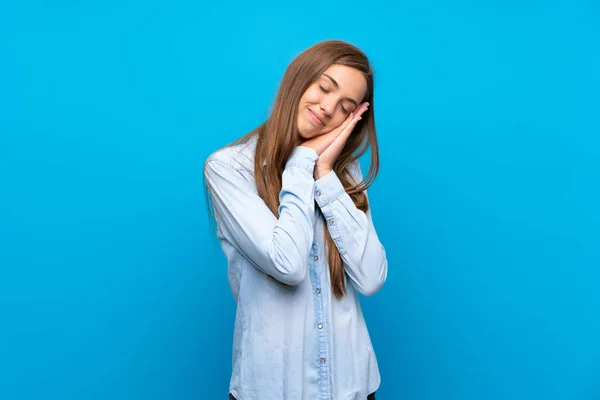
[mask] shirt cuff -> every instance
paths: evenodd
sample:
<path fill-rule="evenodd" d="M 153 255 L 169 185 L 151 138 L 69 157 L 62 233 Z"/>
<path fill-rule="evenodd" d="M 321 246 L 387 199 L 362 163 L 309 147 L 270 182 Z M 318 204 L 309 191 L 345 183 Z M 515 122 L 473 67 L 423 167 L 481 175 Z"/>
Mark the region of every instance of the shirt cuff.
<path fill-rule="evenodd" d="M 315 199 L 320 207 L 324 207 L 325 206 L 343 194 L 345 190 L 341 182 L 338 177 L 333 170 L 326 175 L 315 181 L 315 186 L 314 191 Z"/>
<path fill-rule="evenodd" d="M 286 168 L 289 166 L 295 166 L 303 169 L 312 174 L 314 173 L 314 167 L 316 162 L 318 158 L 318 154 L 315 150 L 308 147 L 302 146 L 297 146 L 292 153 L 286 164 Z"/>

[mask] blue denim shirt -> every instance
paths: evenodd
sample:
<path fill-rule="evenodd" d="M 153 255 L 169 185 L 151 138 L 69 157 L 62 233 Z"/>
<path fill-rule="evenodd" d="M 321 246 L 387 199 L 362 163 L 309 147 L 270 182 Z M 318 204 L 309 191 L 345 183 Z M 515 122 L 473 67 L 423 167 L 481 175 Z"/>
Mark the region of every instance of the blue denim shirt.
<path fill-rule="evenodd" d="M 297 146 L 284 167 L 278 220 L 258 195 L 254 178 L 254 151 L 257 143 L 255 137 L 244 143 L 218 150 L 207 159 L 205 173 L 217 226 L 217 234 L 228 262 L 228 279 L 237 307 L 234 332 L 232 373 L 229 391 L 239 400 L 364 400 L 380 386 L 380 376 L 376 359 L 357 294 L 372 295 L 380 289 L 387 277 L 387 261 L 385 251 L 376 234 L 369 211 L 365 213 L 358 210 L 333 171 L 315 182 L 313 172 L 318 154 L 310 148 Z M 342 257 L 346 280 L 346 294 L 340 301 L 332 294 L 324 229 L 329 230 Z M 362 181 L 360 167 L 357 161 L 350 170 L 358 182 Z"/>

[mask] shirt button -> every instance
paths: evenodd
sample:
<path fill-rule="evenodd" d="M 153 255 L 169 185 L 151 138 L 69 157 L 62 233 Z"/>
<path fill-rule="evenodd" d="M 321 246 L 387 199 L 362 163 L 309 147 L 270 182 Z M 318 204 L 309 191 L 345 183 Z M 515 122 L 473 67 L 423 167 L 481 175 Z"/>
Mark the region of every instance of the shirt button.
<path fill-rule="evenodd" d="M 316 261 L 320 258 L 318 256 L 314 256 L 314 260 Z"/>
<path fill-rule="evenodd" d="M 329 225 L 333 225 L 334 224 L 334 220 L 333 219 L 329 221 Z"/>
<path fill-rule="evenodd" d="M 319 323 L 318 325 L 318 329 L 322 329 L 323 328 L 323 324 Z"/>
<path fill-rule="evenodd" d="M 320 294 L 321 292 L 321 291 L 318 287 L 316 290 L 316 294 Z"/>
<path fill-rule="evenodd" d="M 321 192 L 319 191 L 317 191 L 316 194 L 317 196 L 321 196 Z"/>
<path fill-rule="evenodd" d="M 321 364 L 325 364 L 326 363 L 326 359 L 325 358 L 321 358 L 320 361 Z"/>

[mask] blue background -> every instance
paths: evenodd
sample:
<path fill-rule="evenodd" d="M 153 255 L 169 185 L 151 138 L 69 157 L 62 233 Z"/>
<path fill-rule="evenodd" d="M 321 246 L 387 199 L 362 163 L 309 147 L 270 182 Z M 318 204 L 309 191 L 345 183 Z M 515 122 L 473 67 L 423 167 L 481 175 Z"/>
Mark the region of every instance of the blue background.
<path fill-rule="evenodd" d="M 354 42 L 369 55 L 376 70 L 376 116 L 381 149 L 381 172 L 370 192 L 374 220 L 389 257 L 389 280 L 377 295 L 362 300 L 383 377 L 378 400 L 600 399 L 600 45 L 600 7 L 597 1 L 522 1 L 292 2 L 266 1 L 251 5 L 241 2 L 163 1 L 0 1 L 0 13 L 0 399 L 225 399 L 228 387 L 235 305 L 227 284 L 225 259 L 207 221 L 202 175 L 203 160 L 215 149 L 250 131 L 266 118 L 285 68 L 298 53 L 318 41 L 333 38 Z"/>

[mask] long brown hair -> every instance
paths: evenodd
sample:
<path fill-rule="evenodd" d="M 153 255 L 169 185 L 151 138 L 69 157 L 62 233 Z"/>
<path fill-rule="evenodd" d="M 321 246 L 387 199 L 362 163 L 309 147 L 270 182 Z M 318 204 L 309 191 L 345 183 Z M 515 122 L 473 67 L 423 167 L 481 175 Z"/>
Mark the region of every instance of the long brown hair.
<path fill-rule="evenodd" d="M 282 175 L 286 162 L 291 155 L 295 147 L 301 143 L 297 125 L 298 105 L 303 94 L 331 65 L 338 64 L 354 68 L 362 72 L 366 78 L 367 90 L 364 100 L 370 104 L 368 109 L 356 125 L 339 157 L 334 164 L 333 169 L 358 209 L 366 213 L 368 206 L 365 190 L 373 183 L 379 169 L 379 160 L 374 115 L 374 82 L 373 71 L 366 55 L 354 45 L 338 40 L 328 40 L 317 43 L 299 54 L 289 65 L 282 79 L 270 117 L 262 124 L 252 131 L 227 146 L 232 146 L 244 142 L 257 135 L 256 151 L 254 162 L 254 173 L 258 194 L 274 215 L 278 217 L 279 195 L 282 185 Z M 342 258 L 326 226 L 325 230 L 332 290 L 337 299 L 342 299 L 346 290 Z M 369 170 L 362 182 L 355 182 L 348 167 L 364 153 L 371 146 L 371 157 Z"/>

